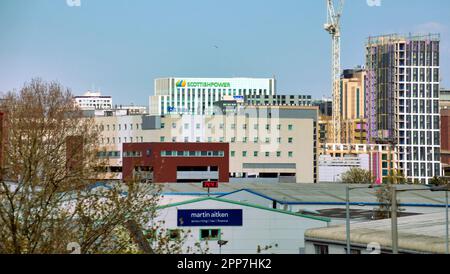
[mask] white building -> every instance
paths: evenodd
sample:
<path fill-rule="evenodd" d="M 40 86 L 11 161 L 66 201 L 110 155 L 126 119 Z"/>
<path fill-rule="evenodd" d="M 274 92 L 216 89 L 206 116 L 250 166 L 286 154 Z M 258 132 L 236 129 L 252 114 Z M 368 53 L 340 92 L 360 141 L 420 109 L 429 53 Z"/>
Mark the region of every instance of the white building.
<path fill-rule="evenodd" d="M 89 92 L 89 91 L 82 96 L 75 96 L 74 98 L 77 105 L 83 110 L 98 110 L 111 109 L 112 107 L 112 97 L 110 96 L 102 96 L 100 92 Z"/>
<path fill-rule="evenodd" d="M 264 79 L 260 78 L 174 78 L 169 78 L 155 79 L 154 96 L 150 96 L 149 106 L 151 115 L 164 115 L 169 113 L 188 114 L 211 114 L 213 110 L 213 106 L 214 102 L 221 101 L 226 96 L 232 96 L 236 98 L 240 98 L 251 95 L 259 95 L 263 96 L 276 94 L 276 82 L 274 78 L 268 78 Z"/>
<path fill-rule="evenodd" d="M 318 109 L 314 107 L 301 107 L 277 106 L 271 107 L 249 106 L 239 113 L 228 115 L 178 115 L 156 116 L 136 115 L 95 117 L 95 122 L 102 134 L 100 142 L 102 147 L 111 155 L 115 155 L 110 161 L 111 169 L 121 170 L 122 143 L 165 142 L 173 143 L 177 142 L 194 143 L 202 142 L 213 143 L 230 143 L 230 181 L 235 182 L 264 181 L 276 183 L 280 182 L 313 183 L 317 182 L 317 123 Z M 119 173 L 113 178 L 121 178 Z"/>
<path fill-rule="evenodd" d="M 343 174 L 353 168 L 357 168 L 362 169 L 369 171 L 369 154 L 360 154 L 355 156 L 335 157 L 328 155 L 323 155 L 319 156 L 319 182 L 326 182 L 331 183 L 342 182 L 342 178 Z M 366 181 L 361 183 L 367 183 Z"/>
<path fill-rule="evenodd" d="M 183 252 L 186 253 L 188 247 L 194 247 L 197 242 L 204 248 L 208 247 L 210 253 L 215 254 L 304 254 L 304 234 L 307 229 L 327 227 L 329 218 L 314 217 L 230 200 L 215 198 L 201 198 L 163 206 L 158 209 L 158 216 L 154 223 L 164 221 L 163 227 L 174 239 L 186 233 L 190 235 L 183 247 Z M 219 239 L 228 243 L 220 248 L 218 244 Z"/>

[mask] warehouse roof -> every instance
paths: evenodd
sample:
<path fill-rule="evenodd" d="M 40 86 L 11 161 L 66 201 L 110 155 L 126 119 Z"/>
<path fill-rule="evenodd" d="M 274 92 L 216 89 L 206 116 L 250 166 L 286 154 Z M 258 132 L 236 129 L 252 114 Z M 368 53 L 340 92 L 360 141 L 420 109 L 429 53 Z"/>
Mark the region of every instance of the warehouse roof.
<path fill-rule="evenodd" d="M 445 253 L 445 214 L 443 213 L 437 213 L 398 218 L 399 251 L 410 253 Z M 370 243 L 379 243 L 383 249 L 391 250 L 391 219 L 374 221 L 352 224 L 351 229 L 351 241 L 353 246 L 361 245 L 365 247 Z M 312 229 L 305 231 L 305 237 L 307 240 L 331 242 L 345 245 L 346 241 L 346 230 L 345 226 L 335 226 L 326 228 Z"/>
<path fill-rule="evenodd" d="M 219 196 L 238 191 L 247 191 L 260 196 L 276 201 L 281 204 L 285 204 L 306 205 L 310 204 L 321 205 L 345 205 L 345 184 L 320 184 L 266 183 L 221 183 L 218 189 L 211 189 L 211 196 Z M 422 206 L 443 207 L 445 202 L 445 196 L 440 192 L 417 191 L 419 192 L 406 192 L 399 194 L 399 199 L 402 206 Z M 202 188 L 202 184 L 190 183 L 186 184 L 163 184 L 163 193 L 166 195 L 185 195 L 198 196 L 207 195 L 207 190 Z M 378 205 L 375 194 L 375 189 L 360 189 L 351 191 L 351 203 L 354 205 Z M 410 185 L 399 185 L 398 189 L 409 188 L 413 188 L 422 189 L 426 186 Z"/>
<path fill-rule="evenodd" d="M 171 204 L 158 207 L 157 209 L 163 209 L 172 207 L 176 207 L 189 204 L 207 201 L 213 201 L 232 204 L 237 205 L 259 209 L 263 210 L 290 215 L 300 217 L 317 220 L 320 221 L 328 222 L 332 221 L 328 218 L 312 216 L 307 215 L 298 213 L 294 213 L 289 211 L 285 211 L 277 209 L 274 209 L 262 206 L 230 200 L 218 198 L 208 197 L 206 198 L 202 198 L 191 200 L 185 201 L 178 203 Z"/>

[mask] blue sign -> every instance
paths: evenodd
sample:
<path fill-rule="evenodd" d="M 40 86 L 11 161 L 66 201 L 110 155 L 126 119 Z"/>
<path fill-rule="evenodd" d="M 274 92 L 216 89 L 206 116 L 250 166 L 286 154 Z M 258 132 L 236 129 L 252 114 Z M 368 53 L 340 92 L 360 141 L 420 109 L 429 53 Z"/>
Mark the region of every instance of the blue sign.
<path fill-rule="evenodd" d="M 232 210 L 225 210 L 221 209 L 213 210 L 178 210 L 177 223 L 178 227 L 218 226 L 243 226 L 243 213 L 242 209 Z"/>
<path fill-rule="evenodd" d="M 244 100 L 244 96 L 234 96 L 233 98 L 236 100 Z"/>

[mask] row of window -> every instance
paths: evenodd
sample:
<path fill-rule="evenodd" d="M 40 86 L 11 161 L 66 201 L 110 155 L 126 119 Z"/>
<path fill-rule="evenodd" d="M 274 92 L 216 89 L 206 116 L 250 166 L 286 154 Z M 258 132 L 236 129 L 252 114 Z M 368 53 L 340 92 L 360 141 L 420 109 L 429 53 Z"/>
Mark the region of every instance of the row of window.
<path fill-rule="evenodd" d="M 161 156 L 164 157 L 223 157 L 225 156 L 225 152 L 223 151 L 161 151 Z"/>
<path fill-rule="evenodd" d="M 257 144 L 260 143 L 260 139 L 256 136 L 253 140 L 253 143 Z M 216 141 L 212 137 L 208 137 L 206 142 L 211 143 Z M 230 143 L 236 143 L 238 138 L 234 137 L 233 136 L 230 140 Z M 289 144 L 293 144 L 295 139 L 291 137 L 287 139 Z M 247 143 L 249 142 L 248 137 L 243 137 L 242 139 L 242 143 Z M 271 143 L 271 138 L 265 138 L 264 143 L 269 144 Z M 218 142 L 222 143 L 226 142 L 224 137 L 220 137 L 218 141 Z M 160 142 L 164 142 L 166 141 L 166 137 L 162 136 L 160 138 Z M 278 138 L 277 139 L 277 143 L 280 144 L 282 143 L 282 138 L 280 137 Z M 198 143 L 201 142 L 201 137 L 196 137 L 196 141 L 194 141 Z M 177 142 L 177 137 L 173 137 L 171 142 Z M 184 142 L 189 142 L 189 137 L 184 137 Z"/>
<path fill-rule="evenodd" d="M 186 130 L 190 129 L 190 125 L 189 123 L 185 123 L 182 127 Z M 200 130 L 201 128 L 201 124 L 199 123 L 198 122 L 194 128 Z M 272 125 L 268 124 L 264 126 L 266 130 L 271 130 L 271 126 Z M 237 128 L 236 125 L 237 124 L 231 124 L 230 129 L 234 130 L 235 129 Z M 291 131 L 295 128 L 294 127 L 293 125 L 288 125 L 288 130 Z M 248 126 L 249 125 L 246 124 L 242 125 L 242 129 L 246 130 L 247 128 L 248 130 Z M 259 128 L 259 124 L 254 124 L 253 127 L 256 130 L 260 129 Z M 172 129 L 176 129 L 177 127 L 177 123 L 172 123 Z M 214 127 L 213 126 L 210 122 L 207 126 L 208 129 L 212 129 Z M 225 125 L 222 123 L 220 124 L 219 125 L 219 129 L 224 129 Z M 280 125 L 277 125 L 277 130 L 281 130 L 282 129 L 282 125 L 278 124 Z M 165 128 L 165 123 L 161 123 L 161 128 Z"/>
<path fill-rule="evenodd" d="M 122 137 L 118 137 L 117 139 L 114 137 L 110 138 L 108 137 L 106 138 L 101 138 L 101 144 L 116 144 L 116 139 L 118 144 L 122 144 L 122 140 L 124 144 L 125 143 L 143 143 L 144 141 L 143 137 L 123 137 L 123 140 Z"/>
<path fill-rule="evenodd" d="M 260 153 L 264 155 L 266 157 L 271 157 L 272 155 L 272 153 L 270 152 L 266 152 L 262 153 L 259 151 L 254 151 L 253 153 L 253 157 L 259 157 Z M 282 157 L 282 152 L 280 151 L 276 151 L 278 152 L 275 152 L 274 157 L 276 154 L 276 157 Z M 248 155 L 249 155 L 247 151 L 242 151 L 242 157 L 248 157 Z M 288 157 L 290 158 L 294 157 L 294 152 L 290 151 L 288 153 Z M 235 151 L 231 151 L 230 154 L 231 157 L 236 157 L 236 153 Z"/>
<path fill-rule="evenodd" d="M 137 123 L 135 124 L 131 123 L 129 124 L 118 124 L 117 127 L 116 126 L 116 124 L 108 125 L 110 124 L 106 125 L 101 124 L 98 128 L 101 131 L 116 131 L 116 128 L 120 131 L 121 130 L 138 130 L 141 128 L 141 124 Z"/>

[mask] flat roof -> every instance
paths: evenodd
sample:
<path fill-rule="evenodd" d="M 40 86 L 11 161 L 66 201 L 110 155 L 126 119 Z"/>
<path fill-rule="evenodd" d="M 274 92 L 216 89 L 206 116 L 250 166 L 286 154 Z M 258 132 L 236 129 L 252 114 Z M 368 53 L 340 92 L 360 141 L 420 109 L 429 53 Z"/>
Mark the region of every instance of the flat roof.
<path fill-rule="evenodd" d="M 345 205 L 345 193 L 346 185 L 342 184 L 305 184 L 283 183 L 221 183 L 217 189 L 211 189 L 211 195 L 216 195 L 218 196 L 241 190 L 249 191 L 271 200 L 275 200 L 281 204 L 316 205 Z M 445 201 L 445 195 L 441 192 L 421 191 L 413 192 L 404 192 L 399 194 L 399 198 L 401 206 L 419 206 L 444 207 Z M 203 188 L 201 183 L 185 183 L 181 184 L 163 184 L 162 192 L 167 195 L 192 195 L 196 196 L 207 195 L 207 190 Z M 352 205 L 378 205 L 376 198 L 374 189 L 369 189 L 367 184 L 367 189 L 362 189 L 352 190 L 350 197 Z M 410 188 L 423 189 L 427 186 L 416 185 L 398 185 L 398 189 Z"/>
<path fill-rule="evenodd" d="M 437 213 L 420 215 L 398 218 L 399 252 L 424 253 L 445 253 L 445 213 Z M 391 218 L 386 220 L 352 223 L 350 231 L 352 245 L 360 245 L 364 247 L 371 243 L 379 243 L 383 249 L 392 249 L 391 224 Z M 305 240 L 327 242 L 342 244 L 346 244 L 346 230 L 345 225 L 324 228 L 312 229 L 305 231 Z"/>

